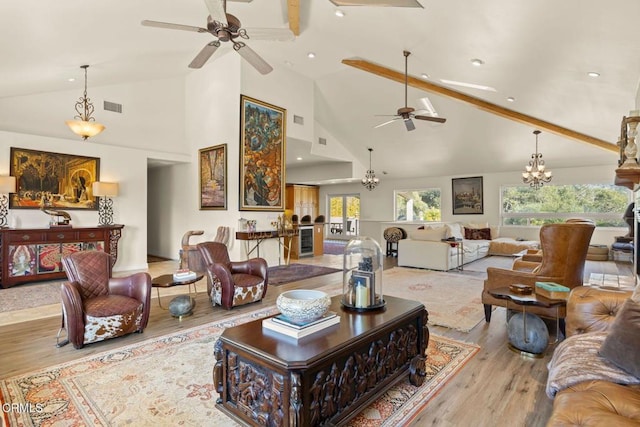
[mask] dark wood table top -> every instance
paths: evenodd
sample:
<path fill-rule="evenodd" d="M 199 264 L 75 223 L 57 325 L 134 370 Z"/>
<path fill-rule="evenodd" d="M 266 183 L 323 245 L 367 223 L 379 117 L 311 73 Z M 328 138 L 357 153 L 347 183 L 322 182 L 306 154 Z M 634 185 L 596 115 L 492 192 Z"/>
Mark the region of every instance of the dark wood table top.
<path fill-rule="evenodd" d="M 175 281 L 172 274 L 164 274 L 156 277 L 152 279 L 152 287 L 169 287 L 192 284 L 200 280 L 204 277 L 204 274 L 200 272 L 196 272 L 196 278 L 192 279 L 180 281 Z"/>
<path fill-rule="evenodd" d="M 519 305 L 528 305 L 546 307 L 546 308 L 566 305 L 566 300 L 556 299 L 550 299 L 534 293 L 527 295 L 521 294 L 511 291 L 509 287 L 501 287 L 489 291 L 490 294 L 496 298 L 510 300 Z"/>
<path fill-rule="evenodd" d="M 385 295 L 386 306 L 382 309 L 365 312 L 357 312 L 343 309 L 340 302 L 343 295 L 332 296 L 330 310 L 336 312 L 341 318 L 340 324 L 332 326 L 326 329 L 297 340 L 293 338 L 262 328 L 262 319 L 257 320 L 226 329 L 221 336 L 222 341 L 276 363 L 289 368 L 306 365 L 325 357 L 352 340 L 359 338 L 364 339 L 374 333 L 377 328 L 395 324 L 401 324 L 402 320 L 417 316 L 426 308 L 418 302 Z"/>

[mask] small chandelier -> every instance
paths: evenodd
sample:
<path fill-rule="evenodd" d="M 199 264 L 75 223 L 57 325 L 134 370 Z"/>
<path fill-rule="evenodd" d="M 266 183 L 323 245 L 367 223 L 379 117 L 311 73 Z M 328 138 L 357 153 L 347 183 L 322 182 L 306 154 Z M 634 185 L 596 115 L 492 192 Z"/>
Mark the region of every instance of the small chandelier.
<path fill-rule="evenodd" d="M 366 173 L 364 179 L 363 177 L 361 181 L 363 186 L 364 186 L 370 191 L 374 189 L 379 183 L 379 179 L 376 177 L 374 172 L 371 166 L 371 153 L 373 150 L 372 148 L 368 148 L 369 154 L 369 168 Z"/>
<path fill-rule="evenodd" d="M 545 163 L 542 159 L 542 154 L 538 152 L 538 135 L 542 132 L 536 129 L 533 133 L 536 135 L 536 144 L 535 153 L 531 155 L 531 159 L 522 174 L 523 182 L 538 190 L 544 183 L 550 182 L 552 178 L 552 171 L 545 171 Z"/>
<path fill-rule="evenodd" d="M 78 115 L 74 116 L 74 120 L 68 120 L 65 122 L 75 134 L 79 135 L 85 140 L 89 137 L 95 136 L 102 132 L 105 128 L 105 126 L 94 121 L 96 120 L 91 116 L 94 111 L 94 107 L 87 95 L 87 69 L 90 65 L 82 65 L 85 75 L 85 83 L 83 96 L 79 98 L 75 105 L 75 109 Z"/>

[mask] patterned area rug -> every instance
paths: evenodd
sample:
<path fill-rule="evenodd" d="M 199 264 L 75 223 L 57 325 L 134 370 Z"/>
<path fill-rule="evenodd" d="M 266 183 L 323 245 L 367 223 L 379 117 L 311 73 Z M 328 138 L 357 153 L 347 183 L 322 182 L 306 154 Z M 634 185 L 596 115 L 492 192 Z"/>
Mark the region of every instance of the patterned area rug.
<path fill-rule="evenodd" d="M 60 302 L 60 285 L 61 281 L 56 282 L 34 283 L 24 284 L 4 289 L 0 289 L 0 312 L 7 312 L 15 310 L 26 309 Z"/>
<path fill-rule="evenodd" d="M 344 249 L 348 242 L 347 240 L 325 240 L 323 243 L 323 253 L 333 255 L 344 255 Z"/>
<path fill-rule="evenodd" d="M 126 425 L 147 426 L 166 425 L 169 419 L 171 425 L 224 426 L 237 425 L 215 407 L 216 394 L 212 383 L 213 345 L 224 328 L 276 313 L 273 307 L 215 322 L 115 350 L 87 357 L 38 371 L 0 381 L 0 402 L 3 408 L 7 405 L 18 405 L 23 411 L 5 412 L 6 422 L 11 426 L 52 425 L 77 426 L 115 426 Z M 460 342 L 431 334 L 427 353 L 427 375 L 425 383 L 419 387 L 411 386 L 407 380 L 401 381 L 352 420 L 352 426 L 393 426 L 406 424 L 420 412 L 434 395 L 450 380 L 479 349 L 476 345 Z"/>
<path fill-rule="evenodd" d="M 481 300 L 481 295 L 483 288 L 483 279 L 453 272 L 442 272 L 402 267 L 396 267 L 383 272 L 383 294 L 408 299 L 417 300 L 424 304 L 429 314 L 429 324 L 443 326 L 465 332 L 469 331 L 484 319 L 484 309 Z"/>
<path fill-rule="evenodd" d="M 297 263 L 293 263 L 289 265 L 285 265 L 269 267 L 268 272 L 268 281 L 270 286 L 276 286 L 296 281 L 337 272 L 343 270 L 334 268 L 314 265 L 301 264 Z"/>

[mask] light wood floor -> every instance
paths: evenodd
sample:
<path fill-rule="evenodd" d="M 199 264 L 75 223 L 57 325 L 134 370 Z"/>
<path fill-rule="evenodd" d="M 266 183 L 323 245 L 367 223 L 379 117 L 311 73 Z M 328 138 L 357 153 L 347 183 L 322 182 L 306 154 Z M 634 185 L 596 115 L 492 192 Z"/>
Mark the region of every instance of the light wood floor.
<path fill-rule="evenodd" d="M 548 363 L 552 348 L 542 359 L 530 359 L 508 350 L 504 308 L 497 308 L 490 323 L 480 322 L 469 334 L 442 327 L 430 327 L 430 333 L 478 344 L 482 349 L 431 401 L 426 408 L 411 424 L 418 426 L 545 426 L 553 405 L 544 392 Z M 341 283 L 343 273 L 339 272 L 285 285 L 270 287 L 266 298 L 261 302 L 229 311 L 212 307 L 208 300 L 204 280 L 199 284 L 194 315 L 180 320 L 172 317 L 153 300 L 149 324 L 143 334 L 135 334 L 86 346 L 79 351 L 71 345 L 56 349 L 55 338 L 60 322 L 59 316 L 25 321 L 8 325 L 0 325 L 0 377 L 7 377 L 98 353 L 241 313 L 274 304 L 279 292 L 298 287 L 313 288 L 332 283 Z M 629 264 L 609 262 L 597 262 L 587 261 L 586 274 L 597 273 L 631 275 Z M 325 265 L 342 268 L 342 257 L 338 255 L 326 255 L 321 257 L 307 258 L 300 262 Z M 150 263 L 151 276 L 173 271 L 177 266 L 174 261 Z M 393 267 L 397 261 L 393 258 L 385 258 L 385 268 Z M 166 290 L 161 290 L 165 304 L 171 298 Z M 177 287 L 178 293 L 184 293 L 185 287 Z"/>

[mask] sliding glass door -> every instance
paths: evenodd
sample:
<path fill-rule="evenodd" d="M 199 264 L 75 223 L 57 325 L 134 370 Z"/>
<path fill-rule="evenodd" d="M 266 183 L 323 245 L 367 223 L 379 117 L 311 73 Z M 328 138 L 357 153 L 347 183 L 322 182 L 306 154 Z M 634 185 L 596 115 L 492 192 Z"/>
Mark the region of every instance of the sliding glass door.
<path fill-rule="evenodd" d="M 327 233 L 327 239 L 343 239 L 347 240 L 359 234 L 360 210 L 360 199 L 358 194 L 338 194 L 338 195 L 328 195 L 329 227 Z"/>

